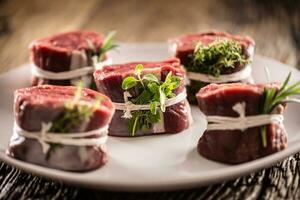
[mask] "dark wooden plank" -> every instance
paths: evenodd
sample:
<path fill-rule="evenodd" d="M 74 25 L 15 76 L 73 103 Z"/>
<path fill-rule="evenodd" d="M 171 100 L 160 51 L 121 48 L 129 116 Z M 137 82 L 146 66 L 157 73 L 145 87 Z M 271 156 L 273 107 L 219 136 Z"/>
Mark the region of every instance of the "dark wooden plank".
<path fill-rule="evenodd" d="M 19 170 L 3 163 L 0 163 L 0 183 L 1 181 L 0 190 L 0 199 L 29 199 L 27 198 L 36 199 L 45 199 L 43 198 L 52 199 L 71 199 L 75 198 L 78 194 L 78 190 L 73 187 L 65 187 L 62 183 L 50 181 L 45 180 L 39 177 L 33 176 L 29 174 L 22 172 Z"/>
<path fill-rule="evenodd" d="M 300 154 L 298 154 L 293 157 L 288 158 L 271 168 L 234 180 L 206 187 L 192 189 L 167 192 L 136 193 L 99 191 L 68 186 L 62 183 L 55 182 L 25 173 L 3 163 L 0 164 L 0 183 L 0 198 L 11 199 L 42 198 L 65 199 L 71 199 L 75 198 L 88 200 L 89 199 L 125 199 L 123 200 L 130 199 L 172 199 L 176 200 L 185 199 L 267 199 L 300 199 L 299 185 L 300 165 Z"/>

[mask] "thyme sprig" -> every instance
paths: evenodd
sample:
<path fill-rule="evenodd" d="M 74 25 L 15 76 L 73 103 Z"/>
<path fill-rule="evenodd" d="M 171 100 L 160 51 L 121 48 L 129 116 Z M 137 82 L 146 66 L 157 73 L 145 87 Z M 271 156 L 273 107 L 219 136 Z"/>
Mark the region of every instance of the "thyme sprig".
<path fill-rule="evenodd" d="M 139 110 L 131 112 L 132 118 L 129 119 L 128 128 L 133 137 L 138 129 L 143 132 L 147 131 L 151 128 L 154 123 L 158 123 L 161 119 L 161 112 L 165 112 L 166 108 L 166 100 L 175 96 L 177 96 L 172 92 L 180 86 L 181 78 L 172 74 L 172 72 L 168 73 L 164 81 L 160 81 L 156 76 L 152 74 L 148 74 L 142 75 L 143 65 L 139 64 L 135 67 L 135 76 L 130 76 L 125 78 L 122 83 L 122 88 L 125 90 L 132 90 L 137 91 L 138 96 L 130 98 L 130 101 L 135 104 L 150 104 L 150 110 Z"/>
<path fill-rule="evenodd" d="M 248 58 L 243 54 L 242 46 L 236 41 L 230 40 L 217 40 L 207 45 L 202 44 L 204 43 L 199 42 L 196 46 L 194 53 L 192 56 L 192 61 L 190 66 L 186 66 L 188 71 L 199 72 L 211 75 L 218 77 L 224 69 L 229 68 L 235 68 L 235 66 L 239 64 L 242 65 L 248 64 L 250 62 Z"/>
<path fill-rule="evenodd" d="M 283 103 L 289 96 L 295 95 L 300 93 L 300 81 L 298 81 L 290 86 L 288 85 L 291 77 L 291 72 L 290 72 L 282 85 L 279 90 L 277 88 L 271 87 L 265 87 L 261 101 L 260 108 L 261 113 L 264 114 L 270 114 L 278 105 Z M 266 129 L 266 125 L 261 128 L 261 134 L 263 147 L 267 147 Z"/>

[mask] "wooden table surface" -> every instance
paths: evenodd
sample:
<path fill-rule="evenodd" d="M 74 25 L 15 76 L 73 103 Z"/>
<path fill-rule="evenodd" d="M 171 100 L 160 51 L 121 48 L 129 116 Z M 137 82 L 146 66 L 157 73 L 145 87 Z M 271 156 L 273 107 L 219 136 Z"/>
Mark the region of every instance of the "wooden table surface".
<path fill-rule="evenodd" d="M 111 30 L 118 30 L 117 40 L 124 42 L 164 42 L 167 38 L 181 34 L 206 29 L 217 29 L 243 35 L 247 34 L 256 40 L 256 53 L 274 58 L 288 64 L 300 67 L 300 1 L 284 0 L 286 1 L 276 0 L 271 1 L 265 0 L 204 0 L 200 1 L 186 0 L 150 0 L 146 1 L 130 0 L 91 0 L 87 1 L 55 0 L 48 1 L 44 0 L 0 0 L 0 73 L 5 72 L 22 64 L 28 62 L 28 45 L 33 39 L 50 35 L 54 33 L 78 29 L 91 30 L 105 33 Z M 129 193 L 98 191 L 70 186 L 25 173 L 4 163 L 0 163 L 0 199 L 72 199 L 76 198 L 93 199 L 247 199 L 300 199 L 300 154 L 292 156 L 270 168 L 238 179 L 211 186 L 179 191 L 147 193 Z"/>

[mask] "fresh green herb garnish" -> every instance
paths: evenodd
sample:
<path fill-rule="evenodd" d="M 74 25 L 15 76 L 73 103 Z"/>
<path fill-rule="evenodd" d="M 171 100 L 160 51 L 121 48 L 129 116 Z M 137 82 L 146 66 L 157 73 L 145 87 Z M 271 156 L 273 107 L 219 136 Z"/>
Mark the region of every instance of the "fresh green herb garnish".
<path fill-rule="evenodd" d="M 95 82 L 93 80 L 89 88 L 93 90 L 97 91 L 97 87 Z"/>
<path fill-rule="evenodd" d="M 203 45 L 200 41 L 196 46 L 194 54 L 192 56 L 192 61 L 190 65 L 186 66 L 188 71 L 199 72 L 212 75 L 218 77 L 224 69 L 229 68 L 235 68 L 235 66 L 239 64 L 242 65 L 248 64 L 250 62 L 248 58 L 244 55 L 243 56 L 242 47 L 238 42 L 229 40 L 217 40 L 212 43 L 208 45 Z"/>
<path fill-rule="evenodd" d="M 105 54 L 109 51 L 117 47 L 119 45 L 116 45 L 113 41 L 114 36 L 116 33 L 116 31 L 112 31 L 111 33 L 110 31 L 104 40 L 101 48 L 97 49 L 94 44 L 91 40 L 87 38 L 86 40 L 87 44 L 91 50 L 92 52 L 90 53 L 92 57 L 92 65 L 97 69 L 101 67 L 101 61 L 104 61 L 105 57 Z M 89 87 L 91 89 L 97 91 L 97 89 L 96 85 L 94 81 L 93 80 Z"/>
<path fill-rule="evenodd" d="M 99 59 L 97 60 L 102 61 L 104 58 L 105 53 L 117 47 L 119 45 L 116 45 L 113 41 L 113 39 L 116 33 L 116 31 L 112 31 L 111 33 L 110 31 L 104 40 L 103 44 L 99 51 Z"/>
<path fill-rule="evenodd" d="M 65 111 L 55 119 L 52 121 L 52 125 L 49 132 L 65 133 L 69 132 L 75 127 L 79 124 L 84 121 L 88 121 L 93 114 L 95 110 L 96 109 L 100 107 L 101 98 L 96 99 L 93 105 L 88 104 L 81 102 L 80 101 L 82 92 L 82 88 L 83 84 L 79 83 L 78 85 L 77 83 L 77 89 L 76 91 L 73 99 L 69 101 L 65 102 L 64 109 L 65 107 Z"/>
<path fill-rule="evenodd" d="M 135 104 L 150 104 L 150 110 L 139 110 L 131 112 L 132 116 L 129 120 L 128 128 L 133 137 L 138 129 L 144 132 L 150 129 L 154 123 L 160 122 L 161 118 L 161 112 L 165 112 L 166 108 L 166 99 L 176 96 L 173 91 L 180 86 L 181 78 L 172 74 L 170 71 L 163 82 L 159 80 L 156 76 L 152 74 L 148 74 L 142 75 L 143 65 L 140 64 L 135 67 L 135 76 L 130 76 L 125 78 L 122 83 L 122 88 L 125 90 L 132 90 L 138 94 L 137 96 L 130 98 L 130 101 Z"/>
<path fill-rule="evenodd" d="M 93 105 L 82 103 L 80 101 L 82 93 L 83 84 L 82 82 L 78 82 L 76 91 L 72 100 L 65 102 L 64 106 L 65 110 L 63 111 L 61 115 L 60 115 L 51 122 L 52 124 L 50 129 L 49 132 L 58 133 L 56 134 L 63 133 L 67 133 L 69 132 L 81 123 L 85 121 L 88 122 L 96 109 L 100 107 L 102 99 L 98 96 L 93 104 Z M 46 155 L 46 159 L 47 161 L 50 157 L 51 153 L 52 152 L 57 148 L 63 146 L 60 144 L 55 144 L 51 143 L 50 148 Z"/>
<path fill-rule="evenodd" d="M 108 33 L 108 34 L 104 40 L 101 48 L 100 49 L 96 49 L 96 48 L 92 42 L 88 39 L 86 41 L 90 48 L 94 50 L 94 52 L 97 56 L 97 62 L 103 61 L 105 57 L 105 53 L 106 53 L 111 50 L 117 47 L 118 45 L 115 44 L 113 40 L 114 37 L 116 33 L 116 31 L 112 31 Z"/>
<path fill-rule="evenodd" d="M 300 93 L 300 81 L 297 82 L 289 86 L 288 85 L 291 76 L 291 72 L 290 72 L 287 77 L 283 84 L 279 90 L 273 87 L 265 87 L 264 90 L 260 105 L 260 110 L 262 114 L 270 114 L 276 107 L 277 106 L 282 103 L 290 96 L 295 95 Z M 262 143 L 265 148 L 267 146 L 266 131 L 267 126 L 263 126 L 261 129 Z"/>

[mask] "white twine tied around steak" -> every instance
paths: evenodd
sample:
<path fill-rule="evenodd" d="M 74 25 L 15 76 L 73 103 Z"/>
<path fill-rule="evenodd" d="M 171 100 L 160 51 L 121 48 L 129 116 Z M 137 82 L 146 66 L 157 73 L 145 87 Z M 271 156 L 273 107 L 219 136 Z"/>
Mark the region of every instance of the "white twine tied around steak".
<path fill-rule="evenodd" d="M 212 76 L 214 75 L 205 74 L 197 72 L 187 72 L 187 76 L 189 79 L 203 82 L 208 83 L 219 83 L 234 82 L 244 80 L 252 76 L 251 75 L 252 70 L 250 65 L 246 65 L 243 69 L 237 72 L 230 74 L 219 75 L 218 77 Z"/>
<path fill-rule="evenodd" d="M 279 114 L 266 114 L 256 115 L 246 116 L 246 103 L 244 102 L 240 102 L 235 104 L 232 108 L 235 112 L 239 114 L 239 117 L 214 116 L 206 116 L 206 119 L 208 123 L 207 128 L 207 130 L 239 130 L 243 131 L 249 128 L 256 127 L 273 123 L 282 124 L 284 119 L 283 115 Z"/>
<path fill-rule="evenodd" d="M 31 63 L 31 74 L 37 77 L 52 80 L 71 80 L 71 84 L 74 85 L 80 80 L 84 83 L 86 87 L 89 87 L 91 83 L 92 79 L 91 74 L 97 69 L 101 69 L 103 66 L 108 65 L 112 63 L 112 62 L 111 58 L 101 62 L 98 62 L 98 57 L 93 55 L 92 59 L 93 65 L 91 66 L 87 66 L 87 63 L 88 64 L 86 55 L 84 51 L 77 51 L 77 50 L 72 52 L 71 57 L 70 71 L 54 72 L 46 70 L 45 70 L 37 66 L 33 63 Z"/>
<path fill-rule="evenodd" d="M 108 126 L 108 125 L 105 126 L 101 128 L 85 132 L 71 133 L 54 133 L 48 132 L 53 124 L 51 122 L 47 123 L 42 123 L 42 125 L 41 130 L 36 132 L 32 132 L 24 130 L 18 126 L 16 122 L 14 124 L 14 129 L 13 127 L 14 133 L 15 133 L 26 138 L 34 139 L 36 140 L 41 144 L 43 153 L 47 153 L 48 152 L 50 148 L 50 144 L 60 144 L 64 145 L 83 146 L 99 146 L 105 144 L 107 140 Z M 95 136 L 97 137 L 92 137 Z"/>
<path fill-rule="evenodd" d="M 127 91 L 126 90 L 123 94 L 124 99 L 124 103 L 118 103 L 114 102 L 115 108 L 117 110 L 122 110 L 124 111 L 124 115 L 121 117 L 128 119 L 132 118 L 131 111 L 138 110 L 150 110 L 150 105 L 148 104 L 140 105 L 142 104 L 133 104 L 129 99 L 130 96 L 131 98 L 131 94 Z M 185 100 L 187 95 L 186 92 L 186 90 L 185 90 L 178 94 L 174 97 L 166 100 L 166 107 L 172 106 Z M 158 107 L 161 105 L 159 104 L 156 106 Z"/>

